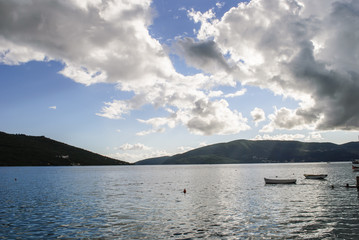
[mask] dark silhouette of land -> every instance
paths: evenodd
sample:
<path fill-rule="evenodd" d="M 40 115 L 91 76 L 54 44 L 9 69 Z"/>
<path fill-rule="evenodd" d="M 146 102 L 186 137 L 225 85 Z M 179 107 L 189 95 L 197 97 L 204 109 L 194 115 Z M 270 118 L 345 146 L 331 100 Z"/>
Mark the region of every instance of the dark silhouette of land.
<path fill-rule="evenodd" d="M 351 161 L 355 159 L 359 159 L 359 142 L 352 142 L 340 145 L 329 143 L 316 143 L 293 141 L 285 141 L 263 140 L 259 141 L 245 140 L 237 140 L 230 142 L 211 145 L 199 148 L 178 155 L 147 159 L 134 163 L 140 165 L 165 164 L 223 164 L 246 163 L 273 163 L 296 162 L 322 162 L 345 161 Z"/>
<path fill-rule="evenodd" d="M 237 140 L 232 142 L 215 144 L 199 148 L 180 154 L 147 159 L 136 162 L 137 165 L 170 164 L 223 164 L 246 163 L 273 163 L 296 162 L 316 162 L 351 161 L 355 159 L 359 159 L 359 142 L 352 142 L 340 145 L 329 143 L 316 143 L 293 141 L 284 141 L 264 140 L 260 141 L 244 140 Z M 58 166 L 81 165 L 127 165 L 131 163 L 114 159 L 104 156 L 41 136 L 27 136 L 23 134 L 8 134 L 0 131 L 0 166 Z"/>
<path fill-rule="evenodd" d="M 0 131 L 0 166 L 59 166 L 82 165 L 126 165 L 130 163 L 110 158 L 75 147 L 41 136 L 27 136 L 23 134 L 8 134 Z"/>

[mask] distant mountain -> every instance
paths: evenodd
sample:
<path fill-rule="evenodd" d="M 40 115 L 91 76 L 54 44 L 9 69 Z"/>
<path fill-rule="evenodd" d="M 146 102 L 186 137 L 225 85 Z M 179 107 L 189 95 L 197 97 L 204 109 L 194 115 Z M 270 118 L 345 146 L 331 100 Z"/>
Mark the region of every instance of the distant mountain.
<path fill-rule="evenodd" d="M 130 163 L 110 158 L 78 148 L 41 136 L 28 136 L 21 134 L 8 134 L 0 131 L 0 166 L 57 166 L 80 165 L 126 165 Z"/>
<path fill-rule="evenodd" d="M 164 157 L 150 158 L 136 162 L 135 164 L 138 165 L 159 165 L 164 164 L 165 161 L 171 157 L 168 156 L 162 156 Z"/>
<path fill-rule="evenodd" d="M 279 141 L 263 140 L 259 141 L 243 140 L 231 141 L 233 142 L 215 144 L 195 149 L 182 154 L 158 158 L 147 159 L 134 163 L 139 165 L 150 164 L 217 164 L 240 163 L 265 163 L 288 162 L 320 162 L 343 161 L 351 161 L 359 157 L 359 142 L 355 142 L 339 145 L 331 143 L 313 143 L 294 141 Z"/>

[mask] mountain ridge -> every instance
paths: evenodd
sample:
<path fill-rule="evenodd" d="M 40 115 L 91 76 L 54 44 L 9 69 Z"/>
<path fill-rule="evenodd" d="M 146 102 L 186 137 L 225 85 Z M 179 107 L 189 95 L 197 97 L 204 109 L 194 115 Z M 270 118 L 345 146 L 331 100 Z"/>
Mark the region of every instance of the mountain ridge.
<path fill-rule="evenodd" d="M 28 136 L 24 134 L 10 134 L 0 131 L 0 166 L 50 166 L 93 165 L 127 165 L 131 163 L 114 159 L 95 153 L 60 142 L 54 140 L 43 136 Z"/>
<path fill-rule="evenodd" d="M 320 162 L 343 161 L 351 161 L 359 157 L 359 142 L 352 142 L 339 145 L 334 143 L 324 142 L 320 143 L 316 142 L 285 141 L 275 140 L 246 140 L 242 139 L 224 143 L 218 143 L 191 150 L 187 152 L 179 154 L 157 158 L 145 159 L 137 162 L 134 164 L 141 165 L 164 164 L 219 164 L 242 163 L 265 163 L 288 162 Z"/>

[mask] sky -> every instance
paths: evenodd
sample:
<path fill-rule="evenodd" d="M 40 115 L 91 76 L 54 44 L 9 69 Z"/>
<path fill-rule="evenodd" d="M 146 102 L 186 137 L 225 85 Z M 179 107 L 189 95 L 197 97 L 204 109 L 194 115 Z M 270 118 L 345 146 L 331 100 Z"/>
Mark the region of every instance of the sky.
<path fill-rule="evenodd" d="M 250 1 L 190 0 L 28 0 L 0 0 L 0 131 L 46 137 L 128 162 L 149 158 L 180 153 L 203 146 L 240 139 L 257 140 L 292 140 L 312 142 L 330 142 L 341 144 L 359 140 L 359 0 L 254 0 Z"/>

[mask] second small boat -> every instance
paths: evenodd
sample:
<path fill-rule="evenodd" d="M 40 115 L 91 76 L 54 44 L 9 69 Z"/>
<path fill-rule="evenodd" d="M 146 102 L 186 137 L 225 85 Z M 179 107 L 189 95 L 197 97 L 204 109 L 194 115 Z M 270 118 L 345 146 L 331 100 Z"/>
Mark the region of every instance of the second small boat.
<path fill-rule="evenodd" d="M 327 174 L 304 174 L 305 178 L 308 179 L 318 179 L 322 180 L 326 178 L 327 176 Z"/>
<path fill-rule="evenodd" d="M 274 178 L 270 179 L 268 178 L 264 178 L 266 184 L 294 184 L 296 183 L 296 179 L 288 179 Z"/>

